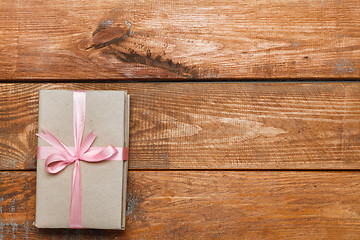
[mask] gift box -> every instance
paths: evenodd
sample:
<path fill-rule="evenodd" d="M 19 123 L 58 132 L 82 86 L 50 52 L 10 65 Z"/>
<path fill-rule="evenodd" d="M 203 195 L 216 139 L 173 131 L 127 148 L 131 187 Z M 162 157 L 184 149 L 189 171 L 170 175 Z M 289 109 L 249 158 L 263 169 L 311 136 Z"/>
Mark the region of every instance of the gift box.
<path fill-rule="evenodd" d="M 124 91 L 81 91 L 59 90 L 40 90 L 39 97 L 39 125 L 37 163 L 36 196 L 36 214 L 35 226 L 39 228 L 84 228 L 125 230 L 125 219 L 127 184 L 129 131 L 129 95 Z"/>

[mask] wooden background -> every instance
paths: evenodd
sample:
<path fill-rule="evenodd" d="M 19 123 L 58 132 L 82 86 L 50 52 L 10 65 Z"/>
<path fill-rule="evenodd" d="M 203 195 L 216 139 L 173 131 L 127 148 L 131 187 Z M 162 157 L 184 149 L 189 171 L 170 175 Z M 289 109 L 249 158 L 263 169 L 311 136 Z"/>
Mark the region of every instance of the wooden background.
<path fill-rule="evenodd" d="M 360 160 L 360 83 L 351 80 L 360 80 L 360 3 L 356 0 L 340 0 L 210 1 L 193 0 L 189 1 L 113 1 L 51 0 L 47 1 L 25 0 L 14 1 L 2 0 L 0 4 L 0 115 L 0 239 L 358 239 L 360 235 Z M 43 230 L 34 228 L 36 168 L 36 137 L 38 121 L 38 93 L 39 89 L 71 89 L 128 90 L 131 97 L 130 146 L 127 229 L 123 231 L 51 229 Z"/>
<path fill-rule="evenodd" d="M 360 61 L 359 57 L 360 45 L 360 5 L 358 0 L 244 0 L 240 1 L 218 0 L 126 0 L 122 1 L 108 0 L 95 1 L 81 0 L 49 0 L 45 1 L 31 0 L 2 0 L 0 4 L 0 79 L 8 80 L 23 79 L 106 79 L 143 78 L 316 78 L 357 78 L 360 73 Z"/>

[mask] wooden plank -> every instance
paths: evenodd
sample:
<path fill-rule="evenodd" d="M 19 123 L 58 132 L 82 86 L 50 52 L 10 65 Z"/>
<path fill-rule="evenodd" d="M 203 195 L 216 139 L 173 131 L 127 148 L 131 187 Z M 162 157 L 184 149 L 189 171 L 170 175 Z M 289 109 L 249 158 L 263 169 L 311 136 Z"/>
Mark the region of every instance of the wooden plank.
<path fill-rule="evenodd" d="M 312 83 L 308 84 L 296 83 L 145 83 L 126 83 L 36 84 L 22 83 L 24 84 L 2 84 L 0 90 L 0 169 L 35 169 L 36 141 L 38 111 L 38 90 L 63 88 L 72 89 L 108 89 L 127 90 L 131 96 L 130 133 L 130 169 L 359 169 L 360 133 L 360 83 Z"/>
<path fill-rule="evenodd" d="M 0 79 L 99 79 L 146 78 L 150 77 L 171 78 L 338 78 L 360 77 L 360 6 L 357 0 L 326 0 L 312 1 L 304 0 L 292 1 L 278 0 L 274 1 L 262 0 L 257 1 L 197 0 L 146 1 L 136 0 L 71 1 L 55 0 L 48 2 L 41 2 L 34 0 L 2 0 L 0 4 Z"/>
<path fill-rule="evenodd" d="M 84 239 L 88 238 L 111 239 L 177 239 L 216 239 L 264 239 L 357 239 L 360 233 L 360 208 L 358 202 L 359 196 L 360 172 L 309 172 L 227 171 L 130 171 L 129 176 L 129 198 L 127 213 L 127 228 L 125 232 L 97 230 L 38 230 L 33 225 L 35 209 L 35 172 L 0 172 L 2 198 L 0 203 L 2 208 L 0 216 L 0 238 L 9 239 L 56 239 L 69 238 Z"/>

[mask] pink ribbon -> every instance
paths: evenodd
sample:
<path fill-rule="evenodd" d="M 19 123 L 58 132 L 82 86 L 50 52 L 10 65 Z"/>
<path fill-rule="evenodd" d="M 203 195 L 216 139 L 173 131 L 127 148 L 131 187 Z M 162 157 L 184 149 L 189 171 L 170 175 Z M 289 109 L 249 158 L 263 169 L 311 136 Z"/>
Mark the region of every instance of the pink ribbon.
<path fill-rule="evenodd" d="M 85 117 L 86 95 L 85 91 L 74 91 L 73 96 L 73 119 L 74 141 L 75 147 L 67 147 L 52 134 L 47 129 L 43 128 L 44 133 L 35 134 L 53 146 L 38 146 L 37 159 L 46 159 L 45 165 L 48 172 L 54 174 L 60 172 L 70 164 L 75 163 L 73 171 L 71 200 L 70 209 L 70 217 L 69 222 L 70 228 L 82 228 L 82 197 L 81 178 L 79 165 L 79 161 L 82 160 L 88 162 L 98 162 L 106 160 L 128 160 L 128 147 L 121 148 L 110 145 L 107 147 L 91 147 L 91 146 L 97 136 L 92 132 L 82 141 L 85 124 Z"/>

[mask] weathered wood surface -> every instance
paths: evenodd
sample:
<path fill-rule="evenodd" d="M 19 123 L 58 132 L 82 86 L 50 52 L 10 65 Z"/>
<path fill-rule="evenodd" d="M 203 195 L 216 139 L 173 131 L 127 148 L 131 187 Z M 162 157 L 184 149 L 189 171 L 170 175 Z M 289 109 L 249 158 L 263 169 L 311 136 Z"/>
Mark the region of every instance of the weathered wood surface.
<path fill-rule="evenodd" d="M 278 0 L 274 1 L 262 0 L 257 1 L 197 0 L 145 1 L 135 0 L 71 1 L 55 0 L 44 2 L 33 0 L 1 0 L 0 5 L 0 79 L 97 79 L 146 78 L 150 77 L 169 78 L 330 78 L 360 77 L 360 5 L 358 0 L 320 0 L 316 1 L 300 0 L 296 1 Z"/>
<path fill-rule="evenodd" d="M 0 172 L 1 190 L 3 197 L 0 201 L 1 210 L 0 217 L 0 238 L 9 239 L 89 239 L 111 239 L 164 239 L 264 239 L 357 239 L 360 233 L 360 205 L 358 205 L 360 180 L 360 172 L 310 172 L 224 171 L 131 171 L 129 175 L 129 197 L 127 213 L 127 228 L 125 232 L 94 230 L 38 230 L 33 226 L 35 207 L 35 172 Z"/>
<path fill-rule="evenodd" d="M 24 84 L 2 84 L 0 90 L 0 169 L 19 170 L 35 168 L 35 160 L 37 140 L 35 135 L 38 125 L 38 90 L 59 88 L 76 89 L 110 89 L 127 90 L 131 96 L 130 155 L 130 169 L 360 169 L 360 83 L 219 83 L 140 83 L 54 84 Z"/>

